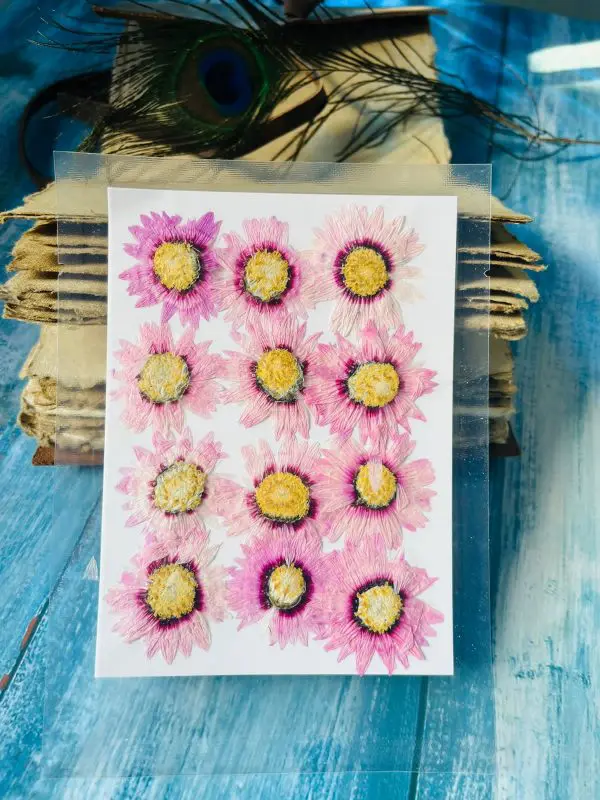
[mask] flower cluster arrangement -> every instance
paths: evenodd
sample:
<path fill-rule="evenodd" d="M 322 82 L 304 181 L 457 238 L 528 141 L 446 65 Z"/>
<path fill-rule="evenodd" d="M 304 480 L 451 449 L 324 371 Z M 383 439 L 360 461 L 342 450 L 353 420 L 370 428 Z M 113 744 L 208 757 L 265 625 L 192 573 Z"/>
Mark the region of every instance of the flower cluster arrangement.
<path fill-rule="evenodd" d="M 150 430 L 152 447 L 136 446 L 116 488 L 125 496 L 126 528 L 139 532 L 144 544 L 105 601 L 117 617 L 114 629 L 126 642 L 143 641 L 148 659 L 160 653 L 167 664 L 211 645 L 211 627 L 234 615 L 240 630 L 253 625 L 264 626 L 268 643 L 283 649 L 316 643 L 342 660 L 353 655 L 357 673 L 364 674 L 377 656 L 390 674 L 407 669 L 412 659 L 425 659 L 426 645 L 444 616 L 421 597 L 436 579 L 405 560 L 404 534 L 426 528 L 434 494 L 435 473 L 428 459 L 413 457 L 412 424 L 426 422 L 420 399 L 435 390 L 435 373 L 419 362 L 420 345 L 403 323 L 402 306 L 415 297 L 419 269 L 413 262 L 425 248 L 403 218 L 386 219 L 384 209 L 351 206 L 324 220 L 308 252 L 295 248 L 289 224 L 274 217 L 245 220 L 240 231 L 224 231 L 212 212 L 186 222 L 162 212 L 142 216 L 124 250 L 136 263 L 120 274 L 138 307 L 160 309 L 160 323 L 141 323 L 137 341 L 121 341 L 115 359 L 113 402 L 119 405 L 122 423 L 137 435 Z M 223 466 L 228 458 L 216 432 L 194 436 L 194 419 L 205 419 L 203 430 L 221 405 L 230 406 L 241 428 L 271 429 L 275 447 L 261 437 L 240 449 L 246 480 L 231 480 Z M 217 519 L 241 544 L 235 563 L 219 567 L 209 527 Z M 214 342 L 202 335 L 219 314 L 229 326 L 234 349 L 214 353 Z M 326 301 L 333 303 L 329 332 L 309 332 L 309 311 Z M 176 316 L 185 328 L 177 339 L 169 322 Z"/>

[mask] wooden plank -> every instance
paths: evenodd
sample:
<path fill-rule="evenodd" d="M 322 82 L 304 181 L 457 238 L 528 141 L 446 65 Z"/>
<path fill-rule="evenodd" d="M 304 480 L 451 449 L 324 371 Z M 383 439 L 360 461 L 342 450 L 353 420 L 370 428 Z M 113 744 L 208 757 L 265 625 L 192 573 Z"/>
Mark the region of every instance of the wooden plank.
<path fill-rule="evenodd" d="M 34 796 L 32 790 L 37 778 L 41 740 L 44 692 L 44 661 L 45 655 L 41 642 L 41 627 L 45 626 L 43 619 L 37 635 L 33 637 L 28 648 L 23 653 L 23 657 L 6 693 L 0 696 L 0 797 L 17 800 Z"/>
<path fill-rule="evenodd" d="M 451 678 L 433 678 L 428 681 L 425 699 L 424 719 L 418 764 L 419 772 L 415 781 L 415 797 L 459 796 L 471 800 L 471 794 L 449 795 L 449 790 L 461 779 L 472 777 L 474 786 L 491 782 L 495 772 L 494 695 L 491 642 L 491 621 L 489 587 L 487 481 L 482 475 L 487 467 L 486 453 L 480 460 L 475 460 L 465 469 L 464 465 L 455 465 L 456 478 L 461 485 L 455 488 L 454 561 L 454 617 L 455 673 Z M 435 795 L 428 794 L 431 785 L 436 785 L 439 793 Z"/>
<path fill-rule="evenodd" d="M 386 787 L 396 799 L 414 792 L 413 768 L 419 768 L 413 751 L 422 719 L 417 710 L 427 682 L 371 678 L 364 680 L 343 678 L 299 679 L 230 679 L 102 683 L 93 681 L 91 668 L 97 587 L 81 579 L 94 548 L 91 530 L 97 523 L 95 516 L 90 525 L 90 549 L 82 542 L 49 609 L 50 620 L 37 631 L 54 667 L 49 675 L 45 747 L 40 759 L 51 773 L 93 774 L 164 771 L 191 771 L 211 758 L 214 770 L 228 772 L 243 770 L 262 772 L 291 770 L 283 782 L 285 797 L 293 796 L 294 786 L 310 787 L 310 776 L 295 777 L 297 770 L 329 772 L 315 780 L 314 797 L 333 797 L 345 787 L 349 796 L 369 796 L 371 789 Z M 169 706 L 169 721 L 163 726 L 164 707 Z M 243 732 L 239 737 L 232 737 L 231 730 Z M 6 696 L 12 699 L 12 683 Z M 24 659 L 16 676 L 22 675 Z"/>
<path fill-rule="evenodd" d="M 93 671 L 98 583 L 85 578 L 91 557 L 98 559 L 100 510 L 95 511 L 49 606 L 47 627 L 42 630 L 44 645 L 53 665 L 46 675 L 47 698 L 44 719 L 46 734 L 42 760 L 50 774 L 98 777 L 117 774 L 262 773 L 294 773 L 410 772 L 413 762 L 419 682 L 375 677 L 366 679 L 339 677 L 201 678 L 94 680 Z"/>
<path fill-rule="evenodd" d="M 0 490 L 1 494 L 0 557 L 0 686 L 5 689 L 21 653 L 21 641 L 41 608 L 64 566 L 94 500 L 80 471 L 73 471 L 70 477 L 58 471 L 52 479 L 50 472 L 36 471 L 29 466 L 35 445 L 15 427 L 21 385 L 19 370 L 38 334 L 37 326 L 0 319 Z M 3 171 L 0 186 L 0 210 L 12 207 L 34 188 L 18 155 L 19 120 L 25 105 L 35 93 L 56 79 L 80 70 L 85 71 L 107 62 L 107 57 L 52 48 L 41 48 L 31 41 L 39 38 L 40 19 L 49 9 L 48 3 L 43 10 L 33 0 L 16 0 L 2 8 L 0 23 L 0 68 L 3 92 L 0 97 L 0 117 L 4 134 L 0 138 L 0 165 Z M 51 170 L 53 138 L 58 129 L 55 119 L 43 121 L 40 113 L 35 130 L 28 133 L 29 145 L 36 162 Z M 16 237 L 29 226 L 19 220 L 0 226 L 0 281 Z M 71 500 L 72 508 L 61 517 L 59 533 L 53 535 L 51 528 L 54 489 Z M 68 6 L 73 19 L 84 19 L 86 2 L 77 0 Z M 61 145 L 67 149 L 73 140 L 62 126 Z"/>
<path fill-rule="evenodd" d="M 491 621 L 487 567 L 488 555 L 488 510 L 481 498 L 487 496 L 487 484 L 481 477 L 487 465 L 482 461 L 468 465 L 455 465 L 455 524 L 454 529 L 455 675 L 451 678 L 431 679 L 427 688 L 420 757 L 413 784 L 414 798 L 459 797 L 464 800 L 488 800 L 495 770 L 494 712 L 493 678 L 491 658 Z M 495 103 L 502 60 L 505 20 L 504 9 L 466 9 L 435 22 L 438 51 L 437 61 L 442 69 L 455 74 L 457 84 Z M 454 159 L 471 163 L 489 160 L 488 143 L 491 132 L 467 120 L 446 126 Z"/>
<path fill-rule="evenodd" d="M 387 771 L 364 773 L 352 771 L 314 774 L 309 771 L 265 774 L 245 774 L 240 771 L 231 774 L 199 775 L 159 775 L 155 777 L 117 777 L 93 778 L 82 774 L 71 778 L 51 774 L 51 765 L 45 759 L 48 744 L 42 742 L 47 635 L 48 621 L 44 618 L 26 653 L 10 690 L 0 704 L 0 762 L 3 768 L 0 774 L 0 796 L 17 800 L 28 797 L 56 798 L 60 800 L 80 800 L 83 796 L 101 800 L 163 800 L 166 796 L 184 800 L 222 800 L 226 798 L 285 798 L 289 800 L 336 800 L 341 797 L 351 800 L 369 800 L 373 798 L 402 798 L 408 796 L 410 773 Z M 187 733 L 182 729 L 178 738 L 180 746 Z M 199 773 L 204 769 L 202 762 L 197 765 Z M 53 736 L 49 730 L 44 736 Z"/>
<path fill-rule="evenodd" d="M 498 797 L 547 799 L 600 796 L 600 775 L 597 769 L 599 688 L 592 677 L 600 671 L 600 651 L 595 645 L 600 617 L 599 471 L 600 417 L 596 391 L 600 380 L 600 226 L 600 194 L 597 178 L 598 148 L 573 148 L 557 158 L 533 164 L 518 163 L 497 153 L 496 191 L 537 218 L 530 230 L 520 232 L 550 267 L 538 280 L 542 302 L 529 313 L 530 334 L 519 346 L 516 381 L 520 388 L 519 438 L 522 444 L 522 458 L 500 465 L 493 496 L 492 540 L 495 544 L 497 726 L 499 778 Z M 500 100 L 502 106 L 518 113 L 532 113 L 531 96 L 537 99 L 542 123 L 563 135 L 600 139 L 600 95 L 588 88 L 589 74 L 529 76 L 527 92 L 510 75 L 526 75 L 527 54 L 543 47 L 600 38 L 600 25 L 523 12 L 510 11 L 507 48 L 510 58 Z"/>
<path fill-rule="evenodd" d="M 592 392 L 598 381 L 599 307 L 597 266 L 599 262 L 598 191 L 591 166 L 572 152 L 567 163 L 548 162 L 531 169 L 496 156 L 499 192 L 516 177 L 509 202 L 540 217 L 530 242 L 551 265 L 540 281 L 542 304 L 530 314 L 532 334 L 520 347 L 518 365 L 523 407 L 521 430 L 524 452 L 521 461 L 501 466 L 493 496 L 493 538 L 497 536 L 497 634 L 498 728 L 500 797 L 560 798 L 599 795 L 599 777 L 593 768 L 597 747 L 593 710 L 599 699 L 591 678 L 600 656 L 592 646 L 600 618 L 597 519 L 599 419 Z M 67 649 L 75 673 L 52 687 L 58 698 L 65 689 L 52 721 L 49 740 L 59 740 L 53 763 L 59 766 L 72 745 L 79 770 L 92 763 L 95 715 L 88 710 L 92 701 L 81 688 L 93 645 L 94 583 L 85 588 L 86 601 L 69 593 L 78 583 L 67 578 L 58 599 L 73 616 L 68 629 L 73 639 L 50 638 L 43 624 L 37 629 L 0 706 L 0 763 L 22 769 L 29 755 L 40 758 L 36 729 L 41 723 L 40 667 L 46 644 L 52 644 L 51 656 Z M 312 734 L 315 743 L 286 756 L 303 760 L 303 768 L 344 769 L 375 730 L 380 736 L 390 722 L 392 736 L 401 730 L 391 715 L 403 716 L 403 699 L 415 706 L 415 699 L 377 692 L 378 709 L 367 707 L 353 680 L 345 690 L 323 691 L 316 680 L 317 698 L 324 706 L 323 718 L 309 719 L 303 709 L 311 681 L 297 692 L 280 690 L 275 696 L 258 683 L 256 702 L 238 695 L 246 686 L 215 688 L 219 706 L 231 702 L 238 715 L 227 712 L 231 730 L 251 712 L 260 717 L 267 702 L 283 703 L 283 711 L 267 711 L 267 721 L 308 725 L 303 739 L 293 732 L 293 742 L 306 743 Z M 231 796 L 338 797 L 406 797 L 405 776 L 378 775 L 336 775 L 312 777 L 305 775 L 143 779 L 33 783 L 43 797 L 164 797 L 171 790 L 174 796 Z M 121 747 L 121 755 L 105 754 L 95 770 L 124 769 L 146 760 L 158 746 L 158 735 L 149 725 L 150 716 L 139 696 L 129 714 L 111 702 L 100 727 L 100 735 L 109 735 L 110 710 L 120 718 L 118 730 L 108 738 L 108 748 Z M 524 73 L 524 57 L 531 49 L 558 43 L 558 37 L 598 37 L 598 30 L 546 18 L 511 14 L 509 50 L 520 73 Z M 229 746 L 211 697 L 195 688 L 188 700 L 214 706 L 203 733 L 217 732 L 221 765 L 260 758 L 273 765 L 282 744 L 251 719 L 251 740 L 241 752 L 235 742 Z M 543 102 L 547 120 L 563 119 L 583 134 L 599 136 L 596 98 L 579 83 L 566 96 L 554 94 L 549 80 Z M 445 789 L 457 790 L 460 798 L 486 797 L 481 779 L 421 772 L 417 785 L 420 797 L 452 797 Z M 170 723 L 163 738 L 169 751 L 165 761 L 184 759 L 190 732 L 198 738 L 198 707 L 190 728 L 191 712 L 176 702 L 169 707 Z M 148 688 L 144 699 L 152 706 L 154 727 L 161 728 L 160 708 L 178 693 L 166 685 L 164 697 Z M 14 777 L 0 795 L 19 797 L 32 784 Z M 514 93 L 505 88 L 499 102 L 520 111 L 521 88 Z M 377 756 L 363 752 L 349 769 L 376 768 Z M 24 516 L 34 527 L 4 535 L 37 538 L 41 519 Z M 149 746 L 129 747 L 131 739 L 149 734 Z M 74 570 L 83 568 L 92 550 L 83 548 Z M 384 760 L 390 760 L 395 741 L 384 739 Z M 14 640 L 17 644 L 32 615 L 27 613 Z M 4 439 L 10 457 L 14 432 Z M 340 700 L 339 718 L 332 721 L 331 712 Z M 458 720 L 462 704 L 457 702 L 452 718 Z M 190 752 L 198 756 L 199 744 L 194 740 Z M 128 690 L 119 695 L 121 703 L 128 701 Z M 140 712 L 148 727 L 137 724 Z"/>
<path fill-rule="evenodd" d="M 2 514 L 5 521 L 2 532 L 2 557 L 0 561 L 0 600 L 4 624 L 0 626 L 0 678 L 10 673 L 22 647 L 22 641 L 30 625 L 52 590 L 79 537 L 86 520 L 99 498 L 99 482 L 91 473 L 95 470 L 82 468 L 46 470 L 35 469 L 30 463 L 36 444 L 11 426 L 0 440 L 0 447 L 6 451 L 2 459 L 0 473 L 0 495 L 2 499 Z M 53 507 L 58 496 L 63 504 L 53 524 Z"/>
<path fill-rule="evenodd" d="M 495 788 L 495 776 L 491 773 L 482 775 L 469 773 L 436 774 L 420 773 L 418 785 L 418 792 L 415 796 L 415 800 L 493 800 Z"/>

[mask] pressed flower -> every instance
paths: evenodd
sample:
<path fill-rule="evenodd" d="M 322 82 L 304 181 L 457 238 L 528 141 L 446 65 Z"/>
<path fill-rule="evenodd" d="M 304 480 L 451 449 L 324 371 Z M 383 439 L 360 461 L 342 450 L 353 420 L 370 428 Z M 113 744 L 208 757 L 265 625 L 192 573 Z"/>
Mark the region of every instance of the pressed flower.
<path fill-rule="evenodd" d="M 250 543 L 241 547 L 243 556 L 237 560 L 237 566 L 229 570 L 229 586 L 228 593 L 229 605 L 240 621 L 238 629 L 258 622 L 265 617 L 269 618 L 270 644 L 277 644 L 281 647 L 299 642 L 307 646 L 310 633 L 317 633 L 319 628 L 312 614 L 313 603 L 324 583 L 323 557 L 318 540 L 299 536 L 291 536 L 280 530 L 272 534 L 253 538 Z"/>
<path fill-rule="evenodd" d="M 224 361 L 220 356 L 208 354 L 212 342 L 194 343 L 194 331 L 189 327 L 176 342 L 169 326 L 146 323 L 141 326 L 139 339 L 136 344 L 121 340 L 121 349 L 114 354 L 121 366 L 113 375 L 120 385 L 113 395 L 117 399 L 124 399 L 125 405 L 121 418 L 126 425 L 136 432 L 141 432 L 151 425 L 157 430 L 166 433 L 172 428 L 180 432 L 184 422 L 184 413 L 187 409 L 206 419 L 215 410 L 219 392 L 216 378 L 223 373 Z"/>
<path fill-rule="evenodd" d="M 383 328 L 397 327 L 402 321 L 400 302 L 410 301 L 417 295 L 409 280 L 420 273 L 410 262 L 424 250 L 416 232 L 405 227 L 405 217 L 398 217 L 386 222 L 383 207 L 379 206 L 370 214 L 365 207 L 350 206 L 333 216 L 327 217 L 323 228 L 315 231 L 316 242 L 309 258 L 315 274 L 328 275 L 321 288 L 320 300 L 336 300 L 331 320 L 332 329 L 346 335 L 363 328 L 371 319 L 376 318 Z"/>
<path fill-rule="evenodd" d="M 381 535 L 387 547 L 393 549 L 401 546 L 403 529 L 413 531 L 427 524 L 425 512 L 430 510 L 430 500 L 436 493 L 427 487 L 434 481 L 433 467 L 427 459 L 407 460 L 416 446 L 405 434 L 397 438 L 367 449 L 350 440 L 335 450 L 324 450 L 317 472 L 322 491 L 323 520 L 329 538 L 334 541 L 344 535 L 346 542 L 358 543 L 367 536 Z"/>
<path fill-rule="evenodd" d="M 177 313 L 182 324 L 190 324 L 196 328 L 201 318 L 207 320 L 216 314 L 214 294 L 217 274 L 219 267 L 213 245 L 220 229 L 220 222 L 216 222 L 212 211 L 199 218 L 183 223 L 181 217 L 152 212 L 150 216 L 142 215 L 140 219 L 142 225 L 130 227 L 130 231 L 136 241 L 125 245 L 125 252 L 137 260 L 135 266 L 121 273 L 119 277 L 129 282 L 128 294 L 139 296 L 135 307 L 145 307 L 162 303 L 162 323 L 166 322 Z"/>
<path fill-rule="evenodd" d="M 253 488 L 242 490 L 242 504 L 230 509 L 228 513 L 229 533 L 233 535 L 244 534 L 282 532 L 289 535 L 299 532 L 320 535 L 319 521 L 321 493 L 315 474 L 319 453 L 318 445 L 286 440 L 275 456 L 266 441 L 260 440 L 257 450 L 252 446 L 242 447 L 242 454 Z"/>
<path fill-rule="evenodd" d="M 226 311 L 225 319 L 237 327 L 254 321 L 263 316 L 271 318 L 285 316 L 287 312 L 306 317 L 306 308 L 313 305 L 315 286 L 310 272 L 299 255 L 290 245 L 288 224 L 273 217 L 247 220 L 243 223 L 243 237 L 235 233 L 223 234 L 226 247 L 218 250 L 220 260 L 225 269 L 219 285 L 220 308 Z"/>
<path fill-rule="evenodd" d="M 399 425 L 410 431 L 410 417 L 424 421 L 425 417 L 416 404 L 419 397 L 432 391 L 435 386 L 433 379 L 436 372 L 414 365 L 414 359 L 422 345 L 413 341 L 413 333 L 407 333 L 401 326 L 391 337 L 385 329 L 378 328 L 370 322 L 363 331 L 357 346 L 338 334 L 336 345 L 319 344 L 314 364 L 315 380 L 306 393 L 307 402 L 315 408 L 319 424 L 328 424 L 332 432 L 345 440 L 357 429 L 363 442 L 370 441 L 377 443 L 389 436 L 396 437 Z"/>
<path fill-rule="evenodd" d="M 153 451 L 140 447 L 133 448 L 138 461 L 135 467 L 122 468 L 123 477 L 116 488 L 130 497 L 123 507 L 130 512 L 126 526 L 142 524 L 160 537 L 178 542 L 195 531 L 205 535 L 204 521 L 207 516 L 214 515 L 224 516 L 227 508 L 242 491 L 232 480 L 221 477 L 213 472 L 216 465 L 225 456 L 219 443 L 215 442 L 212 434 L 207 435 L 195 445 L 190 430 L 186 428 L 178 439 L 166 438 L 157 433 L 153 436 Z"/>
<path fill-rule="evenodd" d="M 197 536 L 174 548 L 149 537 L 142 552 L 133 558 L 134 571 L 124 573 L 118 586 L 108 591 L 106 601 L 120 618 L 113 628 L 128 642 L 144 639 L 148 659 L 160 652 L 167 663 L 172 664 L 178 652 L 189 658 L 194 646 L 208 651 L 211 641 L 209 620 L 222 621 L 226 615 L 226 595 L 225 569 L 211 565 L 218 548 L 210 548 Z"/>
<path fill-rule="evenodd" d="M 320 334 L 306 337 L 306 324 L 300 324 L 290 316 L 285 317 L 248 325 L 248 337 L 238 337 L 243 352 L 228 352 L 229 359 L 227 365 L 228 377 L 234 382 L 234 387 L 223 394 L 224 402 L 241 402 L 246 405 L 240 420 L 245 427 L 251 427 L 271 417 L 274 421 L 276 438 L 293 436 L 297 433 L 307 439 L 309 433 L 310 415 L 303 395 L 313 379 L 312 355 Z"/>
<path fill-rule="evenodd" d="M 408 669 L 410 656 L 424 660 L 423 648 L 428 644 L 427 637 L 436 636 L 432 625 L 443 622 L 444 616 L 418 597 L 436 580 L 429 577 L 425 570 L 410 566 L 401 554 L 389 559 L 382 537 L 367 538 L 359 545 L 348 544 L 344 550 L 331 553 L 326 560 L 327 583 L 323 593 L 315 601 L 314 614 L 323 627 L 319 638 L 326 639 L 325 647 L 327 651 L 339 650 L 338 662 L 354 653 L 357 672 L 362 675 L 366 672 L 375 654 L 379 655 L 389 673 L 393 674 L 397 662 Z"/>

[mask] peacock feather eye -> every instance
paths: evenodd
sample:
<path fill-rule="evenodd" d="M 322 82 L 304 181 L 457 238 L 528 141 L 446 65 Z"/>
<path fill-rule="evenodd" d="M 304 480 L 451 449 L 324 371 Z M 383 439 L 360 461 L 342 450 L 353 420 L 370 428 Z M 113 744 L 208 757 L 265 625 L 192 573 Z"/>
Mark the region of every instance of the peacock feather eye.
<path fill-rule="evenodd" d="M 426 32 L 424 17 L 435 10 L 421 7 L 342 15 L 318 7 L 314 0 L 289 0 L 267 3 L 262 0 L 239 0 L 201 4 L 191 0 L 176 0 L 165 5 L 132 0 L 125 7 L 94 6 L 94 12 L 107 23 L 105 30 L 77 31 L 56 22 L 57 30 L 71 34 L 73 41 L 61 45 L 48 38 L 50 45 L 107 56 L 117 50 L 112 72 L 78 75 L 47 88 L 26 108 L 22 126 L 24 130 L 40 102 L 59 93 L 71 96 L 78 117 L 93 125 L 80 150 L 159 155 L 184 153 L 216 158 L 238 158 L 280 139 L 274 160 L 294 160 L 314 137 L 330 126 L 339 147 L 333 160 L 344 161 L 369 148 L 382 147 L 411 117 L 430 113 L 449 117 L 466 116 L 484 120 L 545 150 L 548 145 L 564 146 L 566 141 L 538 128 L 531 120 L 505 112 L 468 91 L 444 81 L 413 47 L 412 34 Z M 346 255 L 337 278 L 361 306 L 384 295 L 389 286 L 390 263 L 385 254 L 363 242 Z M 361 109 L 355 124 L 341 138 L 336 123 L 339 114 L 352 104 Z M 24 152 L 27 165 L 35 180 L 46 182 Z M 337 74 L 344 77 L 330 86 L 327 77 Z M 302 19 L 312 10 L 312 19 Z"/>
<path fill-rule="evenodd" d="M 261 106 L 268 90 L 268 79 L 265 61 L 249 38 L 240 33 L 216 32 L 203 37 L 184 55 L 175 71 L 174 91 L 182 111 L 208 125 L 239 124 L 239 118 L 252 113 Z"/>

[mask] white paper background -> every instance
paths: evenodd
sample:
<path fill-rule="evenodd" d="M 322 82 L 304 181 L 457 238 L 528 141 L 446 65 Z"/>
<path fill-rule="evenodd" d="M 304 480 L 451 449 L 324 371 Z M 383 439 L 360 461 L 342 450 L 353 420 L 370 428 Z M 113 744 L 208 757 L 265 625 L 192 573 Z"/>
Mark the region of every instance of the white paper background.
<path fill-rule="evenodd" d="M 212 643 L 209 652 L 196 648 L 188 659 L 179 653 L 171 666 L 159 654 L 148 661 L 143 640 L 129 644 L 111 630 L 117 618 L 103 599 L 108 589 L 117 585 L 123 572 L 130 569 L 130 559 L 143 545 L 143 525 L 127 528 L 123 504 L 128 498 L 115 490 L 121 467 L 135 465 L 134 444 L 151 448 L 152 430 L 136 435 L 120 422 L 123 400 L 111 402 L 111 371 L 118 366 L 113 355 L 121 338 L 136 343 L 141 322 L 160 322 L 161 305 L 136 310 L 136 297 L 127 295 L 127 282 L 117 276 L 135 262 L 123 250 L 123 243 L 133 241 L 127 227 L 139 223 L 139 215 L 160 211 L 196 219 L 211 209 L 222 222 L 221 232 L 241 229 L 244 218 L 274 215 L 290 224 L 290 242 L 297 251 L 311 248 L 313 227 L 322 225 L 325 216 L 352 202 L 373 209 L 384 204 L 386 219 L 405 214 L 408 227 L 415 227 L 426 249 L 414 262 L 422 271 L 416 283 L 424 299 L 403 307 L 405 325 L 423 345 L 416 362 L 436 371 L 437 388 L 417 402 L 428 422 L 413 421 L 411 438 L 418 443 L 410 459 L 428 458 L 435 468 L 435 495 L 426 528 L 404 534 L 405 554 L 410 564 L 424 568 L 439 580 L 420 597 L 445 614 L 445 622 L 435 626 L 437 636 L 431 638 L 424 662 L 413 658 L 407 671 L 399 666 L 395 675 L 453 673 L 452 608 L 452 397 L 455 264 L 457 200 L 453 197 L 421 197 L 270 194 L 109 189 L 108 370 L 100 588 L 96 662 L 97 677 L 208 674 L 356 674 L 353 655 L 338 664 L 337 651 L 326 652 L 321 641 L 281 648 L 268 645 L 268 613 L 262 622 L 239 631 L 233 617 L 220 624 L 211 621 Z M 186 420 L 196 441 L 212 430 L 230 457 L 218 463 L 216 471 L 248 486 L 240 449 L 263 438 L 277 451 L 271 421 L 247 430 L 238 423 L 242 405 L 222 405 L 208 421 L 189 413 Z M 239 349 L 230 337 L 230 327 L 220 317 L 200 324 L 195 341 L 213 340 L 212 353 Z M 227 537 L 225 526 L 215 518 L 210 526 L 211 542 L 221 544 L 217 562 L 230 567 L 240 552 L 241 537 Z M 333 303 L 321 303 L 309 316 L 307 334 L 323 330 L 322 342 L 334 341 L 327 328 Z M 311 439 L 331 445 L 328 430 L 311 423 Z M 378 656 L 374 656 L 367 674 L 388 674 Z M 176 339 L 183 329 L 177 316 L 169 322 Z M 325 541 L 324 550 L 334 547 Z"/>

